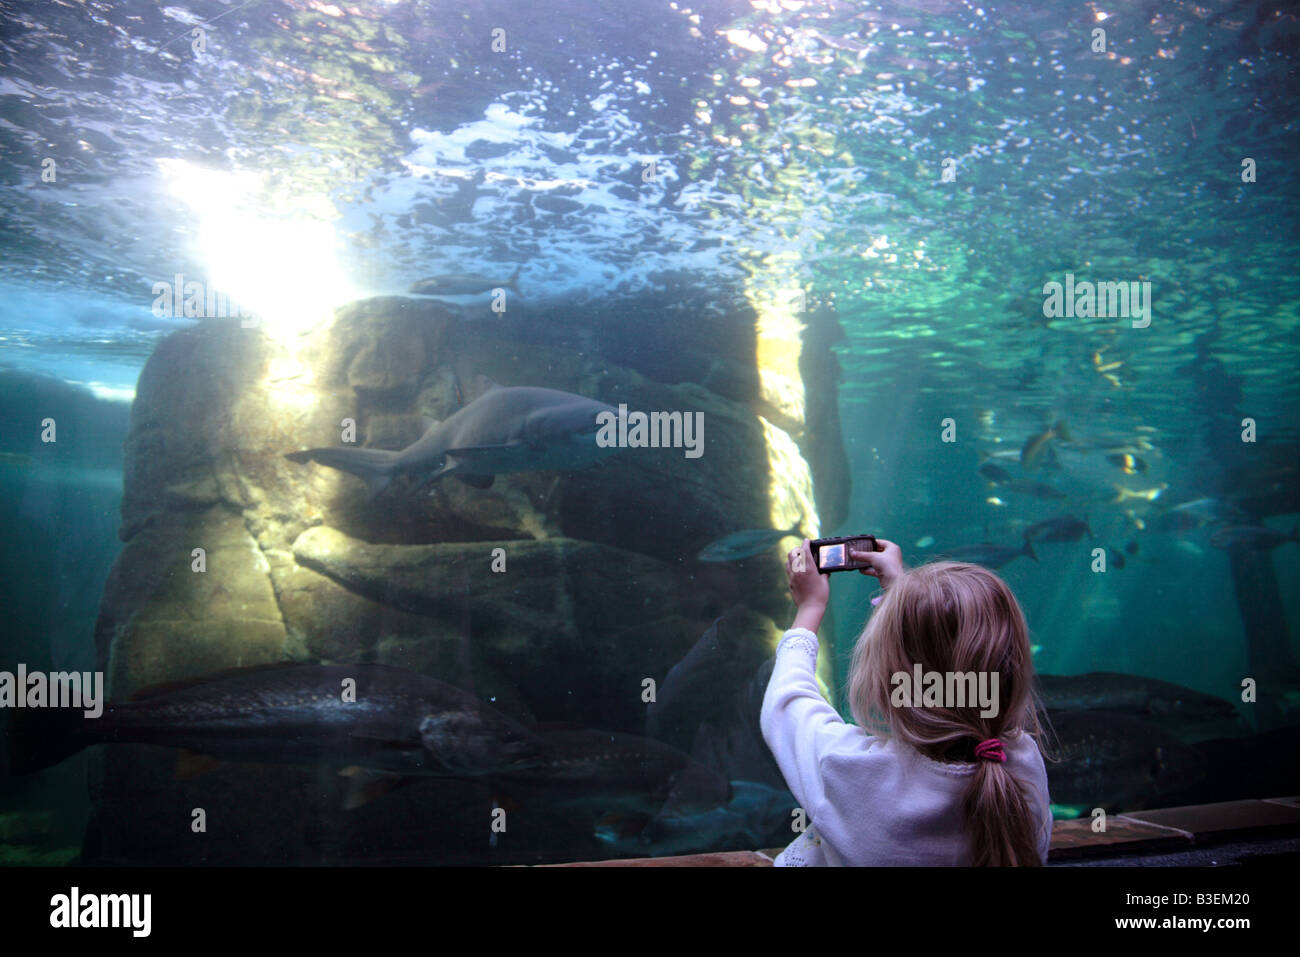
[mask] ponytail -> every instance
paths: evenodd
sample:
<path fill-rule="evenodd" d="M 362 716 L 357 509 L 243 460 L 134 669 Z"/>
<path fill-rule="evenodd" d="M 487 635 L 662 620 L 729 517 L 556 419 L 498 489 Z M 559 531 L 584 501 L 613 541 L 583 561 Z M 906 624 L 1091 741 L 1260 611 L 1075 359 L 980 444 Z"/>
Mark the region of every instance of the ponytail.
<path fill-rule="evenodd" d="M 964 810 L 971 840 L 972 864 L 976 866 L 1036 866 L 1042 863 L 1033 824 L 1035 817 L 1022 785 L 1001 761 L 976 759 L 976 767 L 964 798 Z"/>

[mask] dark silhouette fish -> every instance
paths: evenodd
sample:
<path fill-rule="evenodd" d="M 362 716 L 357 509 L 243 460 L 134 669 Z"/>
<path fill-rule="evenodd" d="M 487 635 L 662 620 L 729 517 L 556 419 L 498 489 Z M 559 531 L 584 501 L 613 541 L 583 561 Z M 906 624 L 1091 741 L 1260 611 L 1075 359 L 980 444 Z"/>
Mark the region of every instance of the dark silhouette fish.
<path fill-rule="evenodd" d="M 1172 683 L 1142 676 L 1107 672 L 1093 672 L 1077 675 L 1037 674 L 1039 698 L 1048 710 L 1101 710 L 1150 719 L 1178 718 L 1190 721 L 1236 719 L 1237 712 L 1231 701 Z"/>
<path fill-rule="evenodd" d="M 1026 541 L 1053 543 L 1058 542 L 1077 541 L 1086 533 L 1091 536 L 1091 530 L 1086 520 L 1067 515 L 1063 515 L 1043 520 L 1032 525 L 1023 532 Z"/>
<path fill-rule="evenodd" d="M 986 462 L 978 468 L 978 473 L 989 481 L 995 484 L 1006 483 L 1012 481 L 1012 476 L 1005 469 L 993 462 Z"/>
<path fill-rule="evenodd" d="M 698 560 L 704 562 L 725 562 L 738 561 L 764 553 L 785 538 L 798 535 L 801 523 L 797 523 L 788 530 L 764 529 L 748 529 L 736 532 L 714 541 L 704 547 L 697 555 Z"/>
<path fill-rule="evenodd" d="M 617 451 L 617 447 L 602 447 L 597 440 L 602 412 L 616 418 L 619 412 L 609 405 L 575 394 L 538 387 L 503 387 L 489 381 L 487 391 L 443 421 L 432 425 L 419 440 L 401 451 L 346 447 L 314 448 L 285 455 L 293 462 L 311 461 L 356 475 L 365 481 L 374 496 L 399 475 L 409 475 L 428 482 L 451 475 L 476 488 L 490 488 L 496 474 L 581 468 Z"/>
<path fill-rule="evenodd" d="M 353 766 L 407 774 L 462 776 L 516 772 L 546 764 L 546 748 L 533 732 L 467 693 L 430 677 L 386 666 L 286 664 L 240 669 L 203 679 L 144 689 L 130 702 L 106 705 L 100 719 L 85 719 L 79 710 L 24 711 L 24 720 L 11 723 L 9 735 L 11 770 L 21 774 L 52 765 L 95 743 L 140 743 L 180 748 L 228 761 Z M 348 681 L 355 683 L 355 701 L 344 700 Z"/>
<path fill-rule="evenodd" d="M 1048 740 L 1047 774 L 1051 801 L 1058 804 L 1103 807 L 1113 810 L 1131 810 L 1161 805 L 1163 797 L 1192 786 L 1204 778 L 1207 764 L 1201 755 L 1170 733 L 1132 716 L 1103 711 L 1051 711 L 1049 718 L 1057 741 Z"/>
<path fill-rule="evenodd" d="M 541 788 L 554 797 L 570 793 L 605 806 L 615 802 L 612 794 L 630 795 L 637 808 L 657 808 L 670 798 L 692 810 L 703 810 L 728 801 L 727 780 L 671 746 L 634 735 L 588 729 L 543 729 L 519 723 L 466 692 L 421 674 L 386 666 L 283 664 L 234 670 L 198 680 L 145 688 L 131 702 L 107 705 L 100 720 L 85 719 L 80 710 L 23 711 L 9 729 L 10 769 L 18 775 L 53 765 L 83 748 L 98 743 L 139 743 L 179 748 L 224 761 L 335 767 L 353 781 L 344 807 L 354 808 L 415 777 L 477 778 L 511 789 Z M 355 682 L 355 701 L 343 698 L 347 681 Z"/>
<path fill-rule="evenodd" d="M 621 853 L 642 856 L 661 856 L 725 850 L 753 849 L 791 841 L 791 812 L 798 804 L 785 787 L 744 780 L 730 781 L 731 798 L 727 803 L 696 813 L 662 812 L 652 817 L 614 814 L 607 814 L 597 822 L 595 838 Z"/>
<path fill-rule="evenodd" d="M 1029 437 L 1023 445 L 1020 456 L 1021 466 L 1028 470 L 1035 467 L 1043 453 L 1048 450 L 1050 441 L 1057 440 L 1069 442 L 1072 438 L 1063 422 L 1058 421 L 1052 427 L 1041 433 Z"/>
<path fill-rule="evenodd" d="M 680 750 L 662 742 L 638 735 L 593 729 L 537 730 L 543 760 L 534 767 L 498 775 L 497 780 L 531 783 L 545 787 L 559 804 L 567 791 L 569 803 L 595 803 L 611 806 L 617 793 L 624 792 L 639 803 L 648 801 L 656 807 L 671 799 L 697 811 L 726 802 L 729 797 L 728 781 L 711 768 L 704 767 Z"/>
<path fill-rule="evenodd" d="M 1288 533 L 1282 533 L 1263 526 L 1239 525 L 1223 527 L 1215 531 L 1211 536 L 1210 542 L 1214 547 L 1228 550 L 1267 551 L 1287 542 L 1300 542 L 1300 522 Z"/>
<path fill-rule="evenodd" d="M 1244 513 L 1235 505 L 1220 499 L 1205 497 L 1176 505 L 1164 510 L 1152 523 L 1152 527 L 1158 530 L 1168 532 L 1186 531 L 1203 525 L 1233 522 L 1240 523 L 1245 519 Z"/>
<path fill-rule="evenodd" d="M 757 665 L 747 679 L 737 683 L 738 663 L 743 660 L 742 647 L 750 626 L 742 619 L 717 619 L 676 665 L 667 673 L 646 713 L 646 734 L 688 752 L 695 761 L 733 780 L 738 779 L 784 787 L 784 779 L 761 735 L 760 718 L 762 704 L 775 660 L 769 657 Z M 747 665 L 739 665 L 741 676 L 748 670 Z"/>
<path fill-rule="evenodd" d="M 716 718 L 721 712 L 723 704 L 711 690 L 725 671 L 730 648 L 719 640 L 719 631 L 723 618 L 719 617 L 668 672 L 657 691 L 655 699 L 646 706 L 646 732 L 648 736 L 689 752 L 697 729 L 702 721 Z"/>
<path fill-rule="evenodd" d="M 1017 548 L 985 543 L 959 547 L 947 551 L 936 557 L 945 560 L 977 564 L 993 569 L 999 569 L 1019 556 L 1027 556 L 1037 561 L 1037 557 L 1032 547 L 1031 541 L 1026 538 L 1023 547 Z"/>
<path fill-rule="evenodd" d="M 519 293 L 517 282 L 521 270 L 518 266 L 508 279 L 503 280 L 472 274 L 439 274 L 416 282 L 409 289 L 410 293 L 425 295 L 439 295 L 448 296 L 477 294 L 499 288 L 509 288 Z"/>

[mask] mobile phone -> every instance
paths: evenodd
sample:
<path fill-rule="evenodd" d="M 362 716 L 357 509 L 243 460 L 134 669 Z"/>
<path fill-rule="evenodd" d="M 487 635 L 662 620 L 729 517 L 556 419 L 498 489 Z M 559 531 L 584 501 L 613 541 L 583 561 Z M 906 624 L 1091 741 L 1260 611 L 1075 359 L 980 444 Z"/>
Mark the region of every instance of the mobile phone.
<path fill-rule="evenodd" d="M 883 551 L 874 536 L 865 534 L 861 535 L 820 539 L 810 541 L 810 547 L 819 571 L 826 573 L 854 570 L 870 567 L 868 564 L 851 559 L 849 554 L 851 550 L 866 551 Z"/>

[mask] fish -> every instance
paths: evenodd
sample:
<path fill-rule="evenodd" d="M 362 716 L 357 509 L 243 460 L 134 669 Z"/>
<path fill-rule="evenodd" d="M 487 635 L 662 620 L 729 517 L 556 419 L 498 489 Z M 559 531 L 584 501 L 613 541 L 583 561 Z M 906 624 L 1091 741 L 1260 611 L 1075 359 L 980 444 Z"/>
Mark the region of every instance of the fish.
<path fill-rule="evenodd" d="M 933 535 L 926 535 L 916 541 L 914 547 L 921 549 L 925 549 L 930 547 L 935 543 L 935 539 Z"/>
<path fill-rule="evenodd" d="M 938 557 L 944 560 L 977 564 L 993 569 L 1000 568 L 1021 555 L 1025 555 L 1037 561 L 1037 557 L 1032 548 L 1031 541 L 1026 539 L 1022 548 L 1017 548 L 985 543 L 959 547 L 943 553 Z"/>
<path fill-rule="evenodd" d="M 205 678 L 142 689 L 131 701 L 106 705 L 100 719 L 85 719 L 79 709 L 22 710 L 19 722 L 11 720 L 8 738 L 11 773 L 24 774 L 52 766 L 92 744 L 136 743 L 172 747 L 220 761 L 333 767 L 353 785 L 343 807 L 349 811 L 406 782 L 422 778 L 486 779 L 495 787 L 543 790 L 560 800 L 584 801 L 592 794 L 633 801 L 635 807 L 660 807 L 674 794 L 678 804 L 692 811 L 713 807 L 728 800 L 727 781 L 670 746 L 634 735 L 590 729 L 556 729 L 522 724 L 466 692 L 416 672 L 374 664 L 338 665 L 278 664 L 225 671 Z M 344 681 L 355 681 L 355 701 L 343 700 Z"/>
<path fill-rule="evenodd" d="M 1060 542 L 1077 541 L 1086 533 L 1091 536 L 1091 530 L 1086 519 L 1080 519 L 1070 515 L 1062 515 L 1037 522 L 1025 530 L 1023 534 L 1026 541 L 1049 542 Z"/>
<path fill-rule="evenodd" d="M 276 664 L 220 672 L 204 678 L 141 689 L 130 701 L 106 704 L 99 719 L 85 719 L 80 710 L 56 709 L 22 712 L 25 720 L 9 725 L 10 770 L 19 775 L 52 766 L 93 743 L 135 743 L 173 747 L 227 761 L 279 764 L 323 764 L 340 768 L 368 768 L 409 775 L 472 776 L 516 772 L 545 765 L 548 757 L 541 739 L 529 729 L 471 695 L 435 679 L 414 672 L 375 664 L 336 665 Z M 344 701 L 345 682 L 355 682 L 354 701 Z"/>
<path fill-rule="evenodd" d="M 658 687 L 655 699 L 646 706 L 646 735 L 687 752 L 702 765 L 719 770 L 731 778 L 782 783 L 780 772 L 761 736 L 759 717 L 774 661 L 770 658 L 756 663 L 751 671 L 752 654 L 745 651 L 757 621 L 746 615 L 719 617 L 668 672 Z"/>
<path fill-rule="evenodd" d="M 700 550 L 696 557 L 700 562 L 730 562 L 743 560 L 763 553 L 787 537 L 799 535 L 800 521 L 787 530 L 765 529 L 748 529 L 735 532 L 714 541 L 710 543 Z"/>
<path fill-rule="evenodd" d="M 1239 715 L 1231 701 L 1169 682 L 1137 675 L 1109 672 L 1091 672 L 1077 675 L 1037 674 L 1036 679 L 1039 698 L 1048 710 L 1101 710 L 1129 715 L 1155 721 L 1170 718 L 1192 721 L 1231 720 Z"/>
<path fill-rule="evenodd" d="M 1064 423 L 1059 421 L 1045 431 L 1028 438 L 1021 449 L 1020 458 L 1021 465 L 1026 469 L 1032 469 L 1045 451 L 1052 440 L 1058 440 L 1068 442 L 1073 440 Z"/>
<path fill-rule="evenodd" d="M 503 782 L 517 781 L 550 790 L 559 804 L 586 805 L 594 795 L 610 804 L 613 793 L 623 791 L 641 807 L 647 799 L 658 806 L 669 800 L 694 812 L 726 802 L 729 792 L 727 780 L 712 769 L 704 767 L 680 749 L 654 739 L 633 734 L 586 728 L 551 730 L 533 728 L 541 759 L 530 767 L 497 773 L 493 779 Z"/>
<path fill-rule="evenodd" d="M 1287 542 L 1300 542 L 1300 521 L 1287 534 L 1263 526 L 1247 525 L 1236 525 L 1219 528 L 1211 535 L 1210 542 L 1214 547 L 1227 550 L 1268 551 Z"/>
<path fill-rule="evenodd" d="M 517 282 L 521 267 L 517 267 L 510 277 L 504 281 L 474 274 L 440 274 L 420 280 L 413 284 L 408 291 L 414 294 L 451 296 L 477 294 L 499 288 L 508 288 L 519 294 Z"/>
<path fill-rule="evenodd" d="M 1107 455 L 1107 461 L 1118 468 L 1126 474 L 1133 475 L 1147 472 L 1148 467 L 1146 462 L 1140 458 L 1130 453 L 1119 453 Z"/>
<path fill-rule="evenodd" d="M 1097 710 L 1051 712 L 1049 716 L 1057 744 L 1048 748 L 1049 758 L 1045 763 L 1052 802 L 1065 805 L 1101 806 L 1114 810 L 1131 810 L 1160 805 L 1164 797 L 1199 783 L 1206 775 L 1206 761 L 1197 751 L 1171 733 L 1129 715 Z"/>
<path fill-rule="evenodd" d="M 604 844 L 622 853 L 643 856 L 676 855 L 709 851 L 753 849 L 788 841 L 794 836 L 791 832 L 791 812 L 798 804 L 788 790 L 760 782 L 736 780 L 730 782 L 731 800 L 723 805 L 694 814 L 662 813 L 650 818 L 632 819 L 608 814 L 598 822 L 595 837 Z"/>
<path fill-rule="evenodd" d="M 986 462 L 978 468 L 978 473 L 989 481 L 995 484 L 999 484 L 1011 481 L 1012 477 L 1005 469 L 993 462 Z"/>
<path fill-rule="evenodd" d="M 1024 479 L 1015 479 L 1006 483 L 1004 487 L 1009 491 L 1025 494 L 1038 498 L 1048 500 L 1060 500 L 1066 498 L 1065 493 L 1045 483 Z"/>
<path fill-rule="evenodd" d="M 697 729 L 702 721 L 718 719 L 723 704 L 713 692 L 713 688 L 726 666 L 733 649 L 732 644 L 721 641 L 720 631 L 726 616 L 717 618 L 681 659 L 668 672 L 659 686 L 655 699 L 646 706 L 646 736 L 689 751 Z"/>
<path fill-rule="evenodd" d="M 1132 490 L 1114 483 L 1113 487 L 1116 491 L 1116 496 L 1110 500 L 1110 504 L 1118 504 L 1130 500 L 1138 500 L 1151 502 L 1155 501 L 1168 486 L 1165 482 L 1160 485 L 1140 490 Z"/>
<path fill-rule="evenodd" d="M 1103 358 L 1103 354 L 1106 350 L 1106 346 L 1093 353 L 1092 360 L 1094 368 L 1097 372 L 1102 373 L 1112 371 L 1123 366 L 1124 362 L 1121 360 L 1108 361 Z"/>
<path fill-rule="evenodd" d="M 1116 568 L 1121 569 L 1126 566 L 1126 561 L 1124 553 L 1112 547 L 1108 547 L 1108 552 L 1110 557 L 1111 565 Z"/>
<path fill-rule="evenodd" d="M 761 735 L 760 714 L 775 659 L 769 657 L 751 666 L 754 650 L 748 640 L 761 622 L 749 613 L 719 617 L 664 678 L 646 712 L 646 735 L 688 752 L 692 763 L 682 775 L 680 784 L 657 811 L 665 816 L 686 815 L 728 803 L 727 793 L 702 809 L 700 797 L 718 794 L 717 780 L 757 782 L 784 789 L 785 783 L 780 770 Z M 699 768 L 708 769 L 715 778 L 701 775 Z"/>
<path fill-rule="evenodd" d="M 1242 510 L 1232 503 L 1218 498 L 1210 497 L 1203 497 L 1170 507 L 1152 524 L 1156 527 L 1168 526 L 1163 530 L 1182 530 L 1204 524 L 1227 523 L 1241 523 L 1246 517 Z"/>
<path fill-rule="evenodd" d="M 1019 462 L 1021 453 L 1019 449 L 1010 448 L 993 451 L 979 451 L 979 458 L 981 462 L 992 460 L 1014 461 Z"/>
<path fill-rule="evenodd" d="M 1300 444 L 1290 441 L 1266 444 L 1250 456 L 1251 460 L 1260 455 L 1263 461 L 1230 469 L 1224 477 L 1225 486 L 1235 490 L 1232 496 L 1233 501 L 1257 517 L 1273 515 L 1293 514 L 1300 511 L 1300 465 L 1295 464 L 1300 458 Z"/>
<path fill-rule="evenodd" d="M 381 493 L 398 475 L 409 475 L 424 483 L 452 476 L 477 489 L 491 488 L 496 474 L 581 468 L 617 450 L 596 442 L 601 413 L 617 418 L 617 410 L 604 403 L 571 393 L 539 387 L 504 387 L 489 381 L 485 392 L 443 421 L 431 425 L 420 439 L 401 451 L 366 448 L 326 447 L 287 453 L 286 458 L 297 463 L 313 462 L 356 475 L 366 482 L 372 497 Z"/>
<path fill-rule="evenodd" d="M 1136 555 L 1139 550 L 1139 546 L 1137 540 L 1130 540 L 1124 547 L 1124 551 L 1129 555 Z"/>

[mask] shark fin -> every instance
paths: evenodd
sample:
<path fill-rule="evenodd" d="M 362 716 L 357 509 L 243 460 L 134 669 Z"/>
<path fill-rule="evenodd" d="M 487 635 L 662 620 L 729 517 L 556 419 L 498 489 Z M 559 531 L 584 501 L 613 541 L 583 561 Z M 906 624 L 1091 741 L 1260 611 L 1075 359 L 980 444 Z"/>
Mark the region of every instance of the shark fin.
<path fill-rule="evenodd" d="M 474 452 L 473 448 L 468 449 L 448 450 L 442 467 L 430 476 L 429 481 L 435 481 L 449 475 L 453 476 L 467 485 L 479 489 L 486 489 L 492 486 L 496 477 L 492 474 L 476 473 L 462 470 L 463 464 L 457 457 L 457 453 Z"/>

